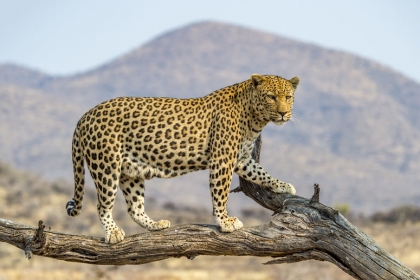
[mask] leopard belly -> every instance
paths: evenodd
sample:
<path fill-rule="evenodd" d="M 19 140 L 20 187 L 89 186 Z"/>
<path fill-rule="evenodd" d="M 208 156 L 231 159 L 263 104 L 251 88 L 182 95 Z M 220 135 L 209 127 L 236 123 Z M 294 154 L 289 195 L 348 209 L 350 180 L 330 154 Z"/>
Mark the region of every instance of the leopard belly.
<path fill-rule="evenodd" d="M 133 158 L 125 158 L 123 161 L 121 171 L 125 175 L 143 180 L 149 180 L 155 177 L 160 178 L 171 178 L 181 176 L 194 171 L 203 170 L 207 169 L 207 158 L 204 156 L 199 156 L 195 158 L 190 158 L 184 162 L 185 161 L 177 159 L 172 162 L 168 161 L 163 162 L 163 164 L 159 162 L 157 164 L 155 163 L 148 162 L 143 159 Z"/>

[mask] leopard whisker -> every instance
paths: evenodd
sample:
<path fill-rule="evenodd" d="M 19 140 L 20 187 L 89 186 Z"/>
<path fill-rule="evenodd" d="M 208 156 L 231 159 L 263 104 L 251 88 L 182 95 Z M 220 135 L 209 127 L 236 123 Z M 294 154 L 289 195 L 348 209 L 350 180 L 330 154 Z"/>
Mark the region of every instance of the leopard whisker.
<path fill-rule="evenodd" d="M 296 116 L 296 114 L 292 114 L 291 119 L 290 117 L 290 121 L 292 121 L 294 123 L 299 123 L 300 121 Z"/>

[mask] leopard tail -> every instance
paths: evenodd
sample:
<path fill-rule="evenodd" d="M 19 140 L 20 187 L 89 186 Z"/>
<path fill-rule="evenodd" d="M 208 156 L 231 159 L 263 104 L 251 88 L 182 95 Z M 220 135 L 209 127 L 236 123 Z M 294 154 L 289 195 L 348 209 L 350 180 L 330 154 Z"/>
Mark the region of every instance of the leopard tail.
<path fill-rule="evenodd" d="M 67 214 L 73 217 L 79 215 L 81 211 L 84 192 L 85 175 L 84 160 L 82 145 L 79 128 L 80 128 L 80 120 L 74 132 L 72 143 L 72 155 L 74 178 L 74 182 L 75 186 L 74 191 L 74 196 L 66 205 Z"/>

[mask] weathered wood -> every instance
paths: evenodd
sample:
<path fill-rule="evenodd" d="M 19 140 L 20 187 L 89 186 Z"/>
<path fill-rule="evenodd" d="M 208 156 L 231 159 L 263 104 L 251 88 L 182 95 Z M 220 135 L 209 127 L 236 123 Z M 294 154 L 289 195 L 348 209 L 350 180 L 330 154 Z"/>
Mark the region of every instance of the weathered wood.
<path fill-rule="evenodd" d="M 336 211 L 319 202 L 319 187 L 315 185 L 315 193 L 311 200 L 297 196 L 285 194 L 274 194 L 242 179 L 239 186 L 234 192 L 241 191 L 264 207 L 273 210 L 276 214 L 269 223 L 254 227 L 241 229 L 232 233 L 221 233 L 218 227 L 213 225 L 183 225 L 156 232 L 149 232 L 127 237 L 122 242 L 112 245 L 106 244 L 100 238 L 72 235 L 45 230 L 41 220 L 37 229 L 11 221 L 0 219 L 0 241 L 9 243 L 25 251 L 28 258 L 32 255 L 36 255 L 74 262 L 121 265 L 130 264 L 142 264 L 174 257 L 186 257 L 190 259 L 200 255 L 217 255 L 273 257 L 273 259 L 265 264 L 275 264 L 297 262 L 311 259 L 331 262 L 356 279 L 420 279 L 417 275 L 384 250 L 371 238 L 355 227 Z M 261 142 L 257 140 L 254 157 L 258 159 Z"/>

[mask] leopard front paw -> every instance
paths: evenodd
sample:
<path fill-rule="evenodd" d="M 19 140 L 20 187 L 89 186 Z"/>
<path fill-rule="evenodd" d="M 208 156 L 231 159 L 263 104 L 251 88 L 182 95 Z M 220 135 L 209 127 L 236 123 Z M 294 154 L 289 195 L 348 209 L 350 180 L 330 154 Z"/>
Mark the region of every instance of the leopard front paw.
<path fill-rule="evenodd" d="M 239 229 L 243 228 L 243 224 L 238 218 L 234 217 L 230 217 L 226 218 L 217 220 L 222 232 L 232 232 Z"/>
<path fill-rule="evenodd" d="M 296 193 L 296 190 L 292 184 L 288 183 L 286 183 L 287 192 L 293 195 L 297 194 Z"/>
<path fill-rule="evenodd" d="M 296 194 L 296 190 L 292 184 L 283 182 L 279 182 L 276 187 L 277 188 L 273 189 L 273 192 L 278 193 L 289 193 L 293 195 L 294 195 Z"/>

